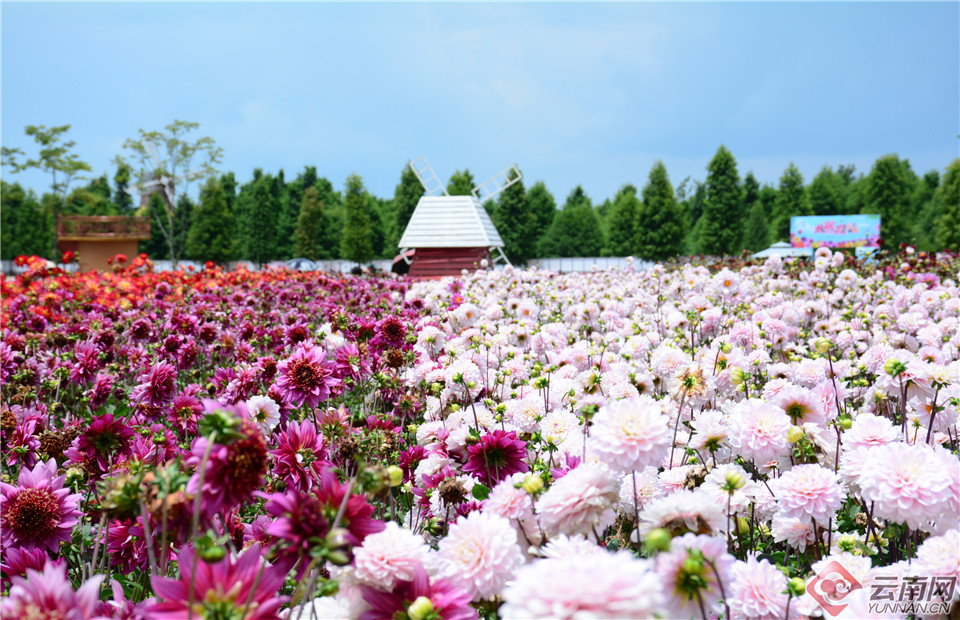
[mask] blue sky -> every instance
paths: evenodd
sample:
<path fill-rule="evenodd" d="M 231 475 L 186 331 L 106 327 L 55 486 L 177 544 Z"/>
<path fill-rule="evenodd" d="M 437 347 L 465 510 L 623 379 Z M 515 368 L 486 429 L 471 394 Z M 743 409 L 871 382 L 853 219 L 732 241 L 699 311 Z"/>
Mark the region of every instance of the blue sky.
<path fill-rule="evenodd" d="M 663 160 L 675 185 L 688 176 L 703 180 L 707 163 L 722 142 L 734 153 L 742 176 L 751 169 L 761 182 L 775 182 L 792 161 L 809 181 L 823 165 L 853 164 L 866 173 L 877 157 L 892 152 L 909 159 L 917 172 L 944 168 L 958 153 L 960 126 L 960 3 L 748 3 L 490 4 L 18 3 L 2 4 L 2 144 L 35 153 L 23 126 L 71 124 L 76 153 L 98 172 L 113 173 L 112 159 L 140 129 L 160 129 L 175 118 L 194 121 L 225 150 L 221 169 L 234 171 L 241 182 L 249 180 L 255 167 L 293 177 L 309 163 L 338 187 L 355 171 L 374 194 L 390 198 L 406 160 L 425 154 L 444 182 L 455 169 L 469 168 L 478 182 L 517 162 L 529 183 L 543 179 L 560 202 L 578 182 L 599 203 L 628 181 L 642 187 L 655 160 Z M 43 190 L 47 176 L 4 171 L 4 177 Z"/>

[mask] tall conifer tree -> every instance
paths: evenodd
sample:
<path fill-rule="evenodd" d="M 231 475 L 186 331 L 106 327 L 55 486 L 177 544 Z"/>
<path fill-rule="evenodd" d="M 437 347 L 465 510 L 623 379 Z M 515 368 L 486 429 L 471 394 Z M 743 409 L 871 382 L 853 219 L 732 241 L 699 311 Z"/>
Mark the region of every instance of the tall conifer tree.
<path fill-rule="evenodd" d="M 650 171 L 648 181 L 642 191 L 642 203 L 639 214 L 639 221 L 637 229 L 639 234 L 639 253 L 642 258 L 650 260 L 664 260 L 683 253 L 684 227 L 684 215 L 682 207 L 678 204 L 665 165 L 657 160 Z"/>
<path fill-rule="evenodd" d="M 708 172 L 705 187 L 705 198 L 702 217 L 699 223 L 699 248 L 702 253 L 713 255 L 731 254 L 739 250 L 743 219 L 740 180 L 735 159 L 727 148 L 721 145 L 708 166 Z"/>

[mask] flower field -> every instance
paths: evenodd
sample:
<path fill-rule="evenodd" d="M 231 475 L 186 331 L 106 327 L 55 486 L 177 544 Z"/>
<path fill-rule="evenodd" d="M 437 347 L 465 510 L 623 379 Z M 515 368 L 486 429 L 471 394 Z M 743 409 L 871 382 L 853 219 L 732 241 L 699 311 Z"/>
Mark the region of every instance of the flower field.
<path fill-rule="evenodd" d="M 571 274 L 505 269 L 431 281 L 274 271 L 153 272 L 144 257 L 106 274 L 65 274 L 36 262 L 26 274 L 2 281 L 0 538 L 2 546 L 2 618 L 132 618 L 185 619 L 351 618 L 425 620 L 483 618 L 782 618 L 955 617 L 960 611 L 960 469 L 958 425 L 960 394 L 960 258 L 906 253 L 869 265 L 823 247 L 811 263 L 733 261 Z"/>

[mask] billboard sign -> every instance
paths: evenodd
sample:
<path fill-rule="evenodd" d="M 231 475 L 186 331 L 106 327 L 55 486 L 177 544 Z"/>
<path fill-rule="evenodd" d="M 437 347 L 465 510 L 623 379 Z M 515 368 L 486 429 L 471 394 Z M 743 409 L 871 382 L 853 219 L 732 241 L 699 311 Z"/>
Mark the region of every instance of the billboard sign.
<path fill-rule="evenodd" d="M 797 248 L 816 248 L 821 247 L 840 248 L 879 247 L 881 217 L 875 214 L 865 215 L 823 216 L 799 216 L 791 218 L 790 239 L 791 246 Z"/>

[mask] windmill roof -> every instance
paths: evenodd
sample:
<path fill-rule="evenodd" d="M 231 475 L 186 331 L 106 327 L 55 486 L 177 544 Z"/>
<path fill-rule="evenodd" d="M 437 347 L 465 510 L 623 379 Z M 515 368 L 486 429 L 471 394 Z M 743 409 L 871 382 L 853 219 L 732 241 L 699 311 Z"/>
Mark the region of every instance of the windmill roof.
<path fill-rule="evenodd" d="M 423 196 L 418 203 L 412 216 L 399 242 L 399 248 L 484 247 L 503 247 L 503 242 L 492 221 L 478 199 L 473 196 Z"/>

